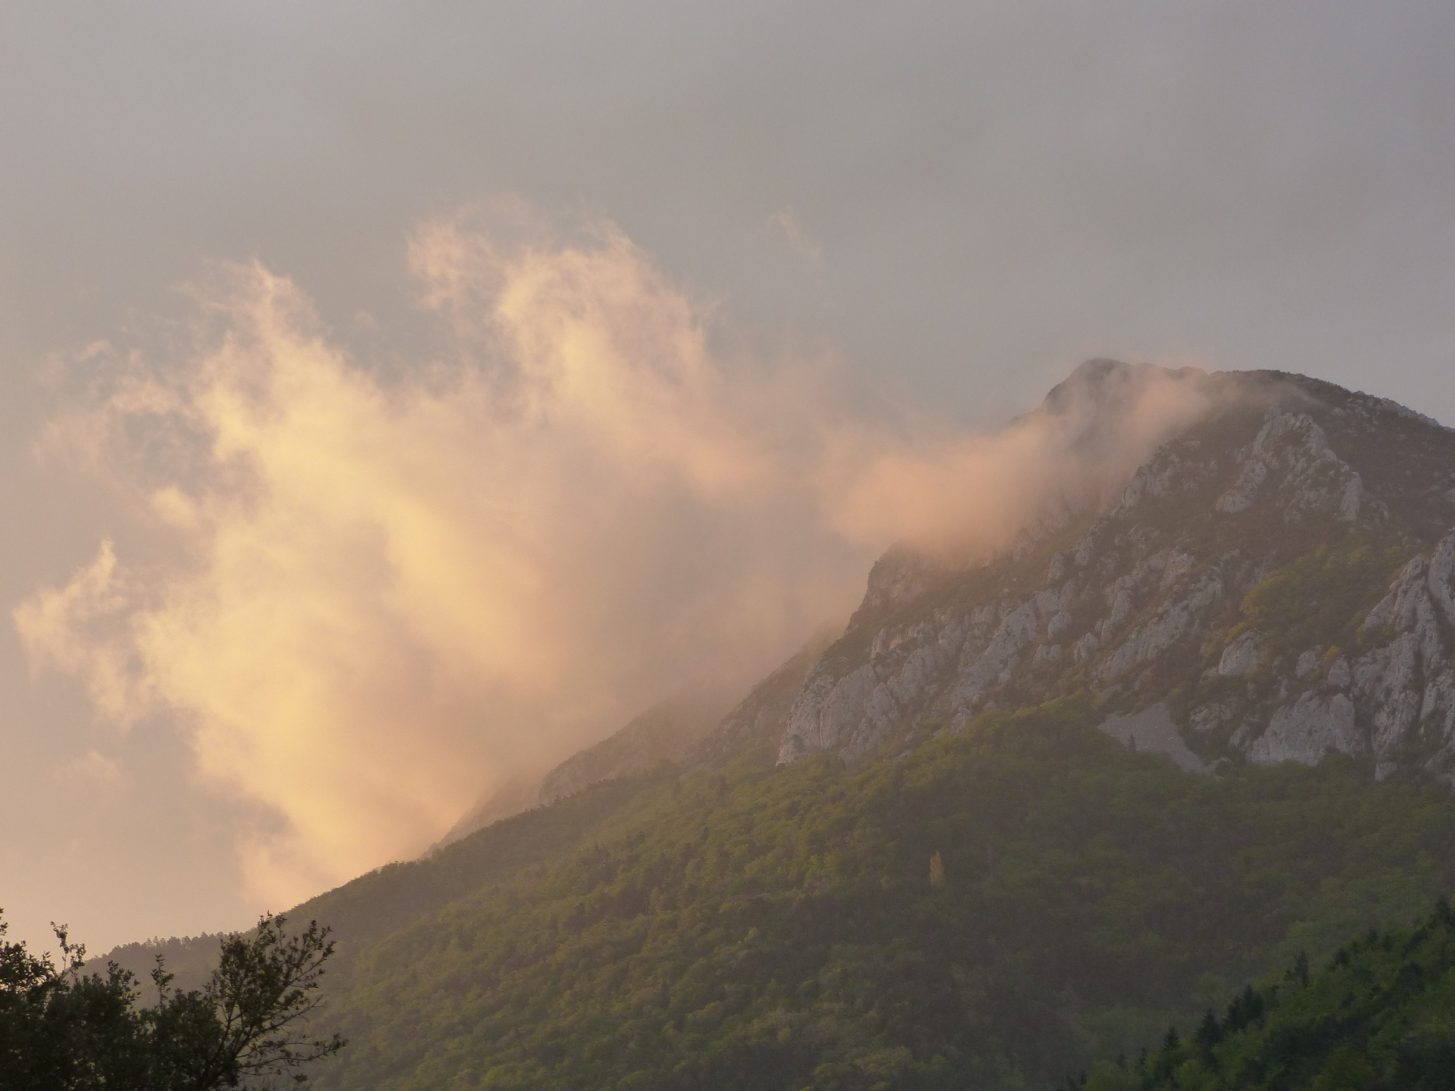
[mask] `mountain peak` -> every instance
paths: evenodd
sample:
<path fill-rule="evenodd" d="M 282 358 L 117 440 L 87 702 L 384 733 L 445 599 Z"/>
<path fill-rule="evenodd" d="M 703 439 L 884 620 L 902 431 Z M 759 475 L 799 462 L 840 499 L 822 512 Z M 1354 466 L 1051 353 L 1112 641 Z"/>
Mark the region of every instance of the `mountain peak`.
<path fill-rule="evenodd" d="M 1017 708 L 1072 694 L 1089 694 L 1111 723 L 1152 715 L 1203 760 L 1318 762 L 1328 750 L 1349 754 L 1382 775 L 1399 770 L 1455 781 L 1455 500 L 1455 433 L 1400 405 L 1307 377 L 1274 372 L 1215 372 L 1093 359 L 1076 368 L 1025 421 L 1052 423 L 1064 440 L 1054 448 L 1068 464 L 1124 453 L 1149 407 L 1180 398 L 1196 408 L 1161 430 L 1108 492 L 1062 519 L 1034 523 L 1013 550 L 981 564 L 935 572 L 901 550 L 882 559 L 850 628 L 811 672 L 791 712 L 779 760 L 827 749 L 853 759 L 930 729 L 960 729 L 985 710 Z"/>
<path fill-rule="evenodd" d="M 1208 374 L 1200 369 L 1188 367 L 1174 369 L 1143 362 L 1130 363 L 1108 358 L 1092 358 L 1078 365 L 1067 377 L 1048 392 L 1042 403 L 1043 410 L 1058 414 L 1076 408 L 1113 409 L 1124 405 L 1149 384 L 1165 381 L 1176 382 L 1205 380 Z"/>

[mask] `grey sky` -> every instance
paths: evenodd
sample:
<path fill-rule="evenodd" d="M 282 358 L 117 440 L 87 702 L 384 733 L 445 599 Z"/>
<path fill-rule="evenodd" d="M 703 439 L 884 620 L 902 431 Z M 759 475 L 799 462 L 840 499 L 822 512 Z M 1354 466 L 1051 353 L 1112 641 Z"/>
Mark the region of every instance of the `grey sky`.
<path fill-rule="evenodd" d="M 78 4 L 13 0 L 0 7 L 0 592 L 6 609 L 90 561 L 101 533 L 128 534 L 103 490 L 31 461 L 30 443 L 65 395 L 47 382 L 47 359 L 179 309 L 174 289 L 213 259 L 256 259 L 299 282 L 344 340 L 356 337 L 359 310 L 378 320 L 367 351 L 407 356 L 422 333 L 405 271 L 405 240 L 417 223 L 501 193 L 519 195 L 549 216 L 610 218 L 692 296 L 715 301 L 724 325 L 744 342 L 841 355 L 860 399 L 983 425 L 1024 409 L 1082 357 L 1103 355 L 1306 372 L 1398 399 L 1448 422 L 1455 413 L 1455 4 L 1431 2 L 863 3 L 188 3 Z M 65 917 L 93 944 L 244 923 L 251 911 L 229 863 L 229 830 L 253 804 L 220 798 L 189 780 L 189 757 L 164 723 L 143 724 L 110 749 L 135 780 L 124 793 L 75 789 L 59 771 L 105 737 L 75 686 L 52 675 L 31 681 L 14 630 L 0 629 L 0 901 L 25 935 Z"/>

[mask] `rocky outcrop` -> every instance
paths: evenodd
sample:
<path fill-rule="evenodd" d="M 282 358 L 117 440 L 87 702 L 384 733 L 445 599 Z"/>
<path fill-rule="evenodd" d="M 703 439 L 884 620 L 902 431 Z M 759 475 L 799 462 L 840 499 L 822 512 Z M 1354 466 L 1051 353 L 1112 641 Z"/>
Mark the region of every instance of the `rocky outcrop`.
<path fill-rule="evenodd" d="M 1320 695 L 1306 691 L 1295 701 L 1276 710 L 1265 730 L 1250 745 L 1247 756 L 1256 763 L 1267 764 L 1290 760 L 1314 765 L 1330 752 L 1357 755 L 1367 751 L 1367 740 L 1356 724 L 1356 708 L 1345 694 Z"/>
<path fill-rule="evenodd" d="M 1249 448 L 1239 452 L 1240 472 L 1234 484 L 1215 501 L 1218 512 L 1233 514 L 1246 511 L 1261 501 L 1278 503 L 1284 520 L 1290 522 L 1327 515 L 1347 524 L 1357 520 L 1363 498 L 1363 484 L 1359 474 L 1335 454 L 1324 431 L 1307 412 L 1271 412 Z"/>
<path fill-rule="evenodd" d="M 1243 677 L 1254 673 L 1257 669 L 1260 657 L 1261 639 L 1257 631 L 1249 631 L 1241 634 L 1231 641 L 1220 656 L 1217 667 L 1217 674 L 1223 677 Z M 1307 672 L 1300 669 L 1299 676 Z"/>
<path fill-rule="evenodd" d="M 1102 731 L 1140 750 L 1164 754 L 1187 769 L 1213 769 L 1219 760 L 1316 763 L 1332 752 L 1368 762 L 1376 777 L 1407 770 L 1455 783 L 1455 433 L 1399 405 L 1303 377 L 1272 373 L 1207 374 L 1091 360 L 1049 394 L 1039 413 L 1071 431 L 1064 448 L 1074 457 L 1113 448 L 1134 419 L 1136 385 L 1149 379 L 1191 384 L 1208 396 L 1209 410 L 1097 497 L 1051 497 L 1041 517 L 998 559 L 961 566 L 896 547 L 874 564 L 862 603 L 841 634 L 817 637 L 727 712 L 712 700 L 668 703 L 569 759 L 537 782 L 526 779 L 502 787 L 451 830 L 446 842 L 509 814 L 666 761 L 702 768 L 743 760 L 784 762 L 827 751 L 851 762 L 936 732 L 962 730 L 980 714 L 1082 693 L 1103 708 Z"/>
<path fill-rule="evenodd" d="M 779 750 L 780 762 L 827 750 L 851 760 L 927 733 L 961 728 L 986 709 L 1020 707 L 1080 691 L 1105 706 L 1113 724 L 1151 709 L 1169 709 L 1182 739 L 1208 760 L 1221 754 L 1256 762 L 1315 762 L 1331 751 L 1370 761 L 1381 776 L 1401 767 L 1455 778 L 1455 536 L 1454 433 L 1388 403 L 1297 376 L 1251 373 L 1208 377 L 1218 395 L 1211 409 L 1129 475 L 1123 487 L 1084 510 L 1064 512 L 1002 558 L 956 570 L 897 549 L 876 566 L 863 605 L 840 640 L 813 664 L 791 705 Z M 1091 375 L 1136 381 L 1104 361 Z"/>
<path fill-rule="evenodd" d="M 791 708 L 811 669 L 834 640 L 833 634 L 826 631 L 818 634 L 793 656 L 754 687 L 706 736 L 689 748 L 682 763 L 689 767 L 719 766 L 734 760 L 759 760 L 771 762 L 776 755 L 787 728 Z"/>
<path fill-rule="evenodd" d="M 1388 773 L 1399 767 L 1407 755 L 1420 754 L 1424 763 L 1448 776 L 1455 772 L 1455 660 L 1451 634 L 1455 627 L 1455 603 L 1452 599 L 1452 583 L 1455 579 L 1455 535 L 1446 535 L 1428 557 L 1418 556 L 1407 564 L 1389 591 L 1364 620 L 1360 633 L 1374 646 L 1340 675 L 1364 709 L 1380 773 Z"/>
<path fill-rule="evenodd" d="M 1098 729 L 1132 749 L 1141 752 L 1161 754 L 1169 758 L 1180 767 L 1189 771 L 1202 772 L 1207 771 L 1207 765 L 1185 744 L 1166 702 L 1159 702 L 1137 713 L 1111 716 L 1098 725 Z"/>

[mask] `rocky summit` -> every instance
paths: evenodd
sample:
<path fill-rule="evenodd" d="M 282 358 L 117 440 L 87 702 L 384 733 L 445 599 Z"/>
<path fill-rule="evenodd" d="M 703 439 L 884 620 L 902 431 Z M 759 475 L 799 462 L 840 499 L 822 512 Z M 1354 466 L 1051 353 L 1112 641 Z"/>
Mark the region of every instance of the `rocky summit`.
<path fill-rule="evenodd" d="M 1098 360 L 1082 366 L 1031 415 L 1078 430 L 1066 449 L 1114 446 L 1129 427 L 1132 395 L 1149 382 L 1195 383 L 1206 405 L 1139 464 L 1098 494 L 1058 499 L 1000 555 L 957 561 L 951 554 L 896 547 L 873 567 L 863 603 L 840 638 L 818 657 L 782 714 L 779 762 L 827 751 L 852 760 L 961 728 L 985 711 L 1015 709 L 1078 693 L 1092 700 L 1105 716 L 1104 729 L 1134 747 L 1164 751 L 1191 769 L 1230 762 L 1315 764 L 1332 751 L 1351 756 L 1382 778 L 1397 771 L 1455 781 L 1455 432 L 1397 404 L 1309 378 L 1272 372 L 1208 373 Z"/>
<path fill-rule="evenodd" d="M 720 693 L 668 700 L 549 773 L 491 794 L 443 840 L 448 843 L 492 821 L 667 762 L 702 768 L 745 759 L 785 763 L 823 752 L 851 761 L 898 752 L 940 732 L 958 732 L 983 712 L 1019 710 L 1068 696 L 1087 697 L 1102 714 L 1101 729 L 1131 747 L 1163 753 L 1186 769 L 1209 770 L 1224 762 L 1317 764 L 1330 751 L 1352 756 L 1380 778 L 1398 771 L 1455 783 L 1455 431 L 1396 403 L 1299 375 L 1274 372 L 1209 372 L 1096 359 L 1080 366 L 1012 427 L 1034 429 L 1069 467 L 1008 547 L 991 554 L 960 554 L 953 543 L 895 546 L 872 567 L 863 599 L 842 633 L 819 634 L 724 716 Z"/>

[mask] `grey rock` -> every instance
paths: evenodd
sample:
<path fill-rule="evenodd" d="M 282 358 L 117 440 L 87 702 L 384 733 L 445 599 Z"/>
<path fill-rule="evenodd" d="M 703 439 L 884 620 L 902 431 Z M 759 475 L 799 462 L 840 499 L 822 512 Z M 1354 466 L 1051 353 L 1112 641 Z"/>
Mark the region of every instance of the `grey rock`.
<path fill-rule="evenodd" d="M 1174 690 L 1186 720 L 1172 728 L 1206 740 L 1218 739 L 1255 762 L 1316 761 L 1327 751 L 1372 755 L 1377 768 L 1415 766 L 1455 780 L 1455 672 L 1448 633 L 1455 633 L 1455 532 L 1431 522 L 1431 498 L 1451 487 L 1455 434 L 1369 397 L 1296 376 L 1219 376 L 1230 394 L 1204 421 L 1196 422 L 1081 510 L 1059 497 L 1005 555 L 958 569 L 893 550 L 874 569 L 863 604 L 842 640 L 817 662 L 794 701 L 779 752 L 781 761 L 828 749 L 851 759 L 927 726 L 957 728 L 985 709 L 1023 707 L 1079 691 L 1112 707 L 1166 708 Z M 1347 534 L 1351 523 L 1380 548 L 1408 549 L 1413 555 L 1364 615 L 1340 620 L 1338 631 L 1299 633 L 1297 612 L 1223 643 L 1217 635 L 1249 619 L 1242 604 L 1259 581 Z M 1358 645 L 1321 669 L 1328 646 L 1348 643 L 1347 628 L 1359 629 Z M 1304 640 L 1298 655 L 1276 653 L 1290 634 Z M 1120 373 L 1099 364 L 1078 381 Z"/>
<path fill-rule="evenodd" d="M 1367 749 L 1367 742 L 1357 725 L 1354 705 L 1344 694 L 1323 696 L 1305 692 L 1294 704 L 1277 709 L 1265 732 L 1252 744 L 1248 759 L 1258 764 L 1272 764 L 1285 761 L 1294 761 L 1309 765 L 1315 764 L 1331 751 L 1357 755 Z"/>
<path fill-rule="evenodd" d="M 1115 651 L 1105 659 L 1097 672 L 1098 679 L 1104 682 L 1115 680 L 1132 668 L 1155 659 L 1192 634 L 1210 606 L 1217 601 L 1223 591 L 1222 579 L 1216 570 L 1209 570 L 1190 582 L 1181 593 L 1164 602 L 1153 617 L 1127 637 Z"/>
<path fill-rule="evenodd" d="M 1260 636 L 1254 631 L 1248 631 L 1239 635 L 1224 650 L 1217 665 L 1217 675 L 1224 677 L 1239 677 L 1253 673 L 1258 668 L 1260 653 Z"/>
<path fill-rule="evenodd" d="M 1295 678 L 1302 679 L 1311 674 L 1318 664 L 1321 652 L 1317 649 L 1310 649 L 1301 653 L 1296 662 L 1295 671 Z"/>
<path fill-rule="evenodd" d="M 1204 772 L 1208 769 L 1203 762 L 1184 742 L 1165 702 L 1159 702 L 1134 714 L 1110 716 L 1098 725 L 1098 729 L 1139 752 L 1157 753 L 1168 757 L 1180 767 L 1189 771 Z"/>

